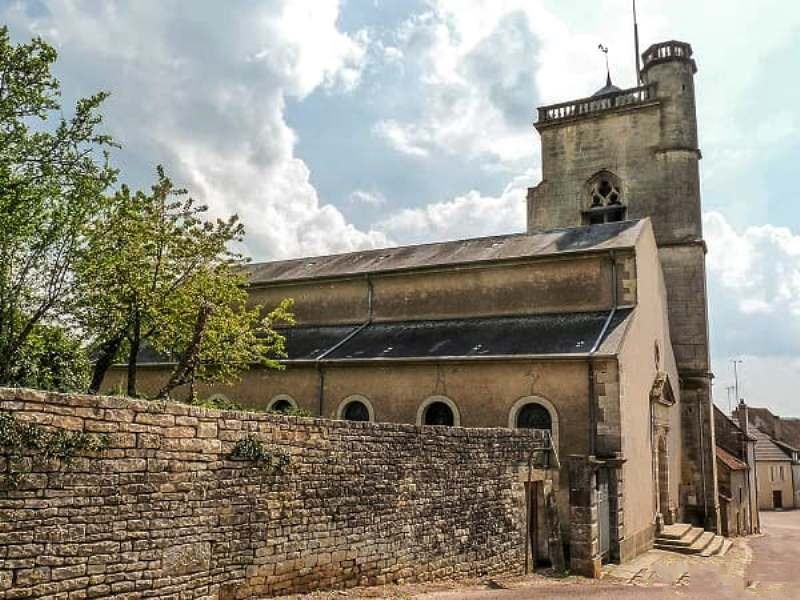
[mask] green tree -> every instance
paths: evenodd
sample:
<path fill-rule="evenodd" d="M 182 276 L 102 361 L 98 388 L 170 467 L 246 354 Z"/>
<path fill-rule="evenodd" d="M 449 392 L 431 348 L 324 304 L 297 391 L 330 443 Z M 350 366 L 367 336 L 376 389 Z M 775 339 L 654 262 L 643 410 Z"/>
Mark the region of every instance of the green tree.
<path fill-rule="evenodd" d="M 89 241 L 78 265 L 81 304 L 77 314 L 81 326 L 90 336 L 97 351 L 90 391 L 97 392 L 109 367 L 122 356 L 127 364 L 127 394 L 136 397 L 138 356 L 145 346 L 178 365 L 159 395 L 165 396 L 177 387 L 201 381 L 229 381 L 255 362 L 276 368 L 283 350 L 283 337 L 273 329 L 276 319 L 291 321 L 290 304 L 283 303 L 263 319 L 260 307 L 247 307 L 242 255 L 230 248 L 242 241 L 243 228 L 237 217 L 212 221 L 204 219 L 206 207 L 195 203 L 185 190 L 177 189 L 159 166 L 157 180 L 149 193 L 132 191 L 123 185 L 90 228 Z"/>
<path fill-rule="evenodd" d="M 57 318 L 68 310 L 75 297 L 72 274 L 72 267 L 82 247 L 86 229 L 104 201 L 103 192 L 114 181 L 116 173 L 108 164 L 107 150 L 112 144 L 110 137 L 97 131 L 102 119 L 97 110 L 107 95 L 103 92 L 78 101 L 73 116 L 67 120 L 61 116 L 59 82 L 49 72 L 56 59 L 56 50 L 38 38 L 26 44 L 12 45 L 7 28 L 0 26 L 0 383 L 11 383 L 12 373 L 19 371 L 24 349 L 40 323 Z"/>
<path fill-rule="evenodd" d="M 240 272 L 225 269 L 205 274 L 185 290 L 186 296 L 176 295 L 171 303 L 174 313 L 165 322 L 154 342 L 154 347 L 177 358 L 177 364 L 169 379 L 159 392 L 158 397 L 167 397 L 175 388 L 186 385 L 190 386 L 189 396 L 193 398 L 196 382 L 230 383 L 238 380 L 241 374 L 255 364 L 268 368 L 283 369 L 279 359 L 285 357 L 285 337 L 275 330 L 276 325 L 294 325 L 291 300 L 287 298 L 265 315 L 261 306 L 246 307 L 247 295 L 244 276 Z"/>
<path fill-rule="evenodd" d="M 88 356 L 79 337 L 70 333 L 66 328 L 57 324 L 39 322 L 34 326 L 19 350 L 7 383 L 16 386 L 63 392 L 85 391 L 88 382 L 91 368 Z"/>

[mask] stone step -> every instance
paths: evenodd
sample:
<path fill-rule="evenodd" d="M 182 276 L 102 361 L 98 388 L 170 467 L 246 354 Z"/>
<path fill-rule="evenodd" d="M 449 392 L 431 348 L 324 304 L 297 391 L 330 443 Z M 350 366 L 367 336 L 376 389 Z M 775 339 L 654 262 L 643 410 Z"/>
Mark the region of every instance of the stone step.
<path fill-rule="evenodd" d="M 679 538 L 672 538 L 659 535 L 656 539 L 656 544 L 672 547 L 688 547 L 695 543 L 700 538 L 704 532 L 702 528 L 690 526 Z"/>
<path fill-rule="evenodd" d="M 659 549 L 671 551 L 684 554 L 700 554 L 706 549 L 716 536 L 714 532 L 702 532 L 700 536 L 695 537 L 692 543 L 687 546 L 685 543 L 664 543 L 657 541 L 654 546 Z M 678 541 L 683 542 L 683 540 Z"/>
<path fill-rule="evenodd" d="M 723 536 L 716 535 L 709 544 L 700 554 L 701 556 L 706 557 L 714 556 L 719 554 L 723 547 L 726 540 Z"/>
<path fill-rule="evenodd" d="M 730 549 L 732 547 L 733 543 L 730 539 L 724 539 L 724 541 L 723 545 L 721 549 L 718 553 L 717 555 L 720 556 L 725 556 Z"/>
<path fill-rule="evenodd" d="M 670 525 L 666 525 L 659 534 L 658 537 L 665 540 L 675 540 L 680 539 L 692 529 L 692 525 L 687 523 L 678 523 Z"/>

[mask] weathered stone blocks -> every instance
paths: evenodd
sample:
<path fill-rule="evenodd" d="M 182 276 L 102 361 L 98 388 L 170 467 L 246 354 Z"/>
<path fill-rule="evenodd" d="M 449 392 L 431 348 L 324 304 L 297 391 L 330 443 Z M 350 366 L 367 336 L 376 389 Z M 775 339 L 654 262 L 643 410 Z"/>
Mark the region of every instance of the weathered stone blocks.
<path fill-rule="evenodd" d="M 0 600 L 16 598 L 244 599 L 316 589 L 520 572 L 524 567 L 524 488 L 518 477 L 536 440 L 529 431 L 423 428 L 408 425 L 356 423 L 204 409 L 177 404 L 0 389 L 0 407 L 29 422 L 108 434 L 110 447 L 100 454 L 77 457 L 68 471 L 51 464 L 32 473 L 21 488 L 0 488 Z M 284 472 L 272 472 L 250 462 L 230 458 L 235 442 L 249 434 L 291 457 Z"/>

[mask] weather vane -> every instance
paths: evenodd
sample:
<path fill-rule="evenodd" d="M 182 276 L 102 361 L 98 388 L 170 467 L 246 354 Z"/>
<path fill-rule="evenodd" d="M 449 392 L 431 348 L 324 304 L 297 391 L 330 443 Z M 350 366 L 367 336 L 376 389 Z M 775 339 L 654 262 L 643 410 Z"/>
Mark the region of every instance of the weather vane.
<path fill-rule="evenodd" d="M 610 71 L 608 55 L 609 50 L 607 46 L 605 46 L 601 43 L 602 44 L 598 44 L 598 49 L 604 53 L 606 66 L 607 70 L 607 85 L 611 85 Z"/>

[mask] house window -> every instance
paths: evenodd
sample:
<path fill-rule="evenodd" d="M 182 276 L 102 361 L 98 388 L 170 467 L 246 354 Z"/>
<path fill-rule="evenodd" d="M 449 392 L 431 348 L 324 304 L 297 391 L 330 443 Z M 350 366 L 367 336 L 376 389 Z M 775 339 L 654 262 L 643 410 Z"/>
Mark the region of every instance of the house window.
<path fill-rule="evenodd" d="M 592 178 L 587 185 L 587 191 L 588 201 L 583 212 L 583 221 L 585 225 L 590 225 L 622 221 L 626 219 L 626 208 L 624 204 L 621 189 L 621 185 L 617 177 L 607 172 L 602 172 Z"/>
<path fill-rule="evenodd" d="M 356 394 L 347 397 L 337 406 L 335 418 L 351 421 L 371 422 L 375 420 L 373 407 L 371 403 L 365 396 Z"/>

